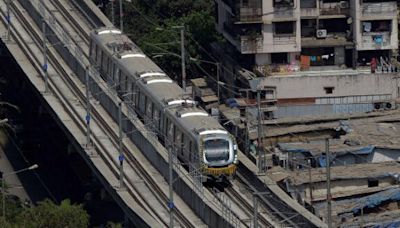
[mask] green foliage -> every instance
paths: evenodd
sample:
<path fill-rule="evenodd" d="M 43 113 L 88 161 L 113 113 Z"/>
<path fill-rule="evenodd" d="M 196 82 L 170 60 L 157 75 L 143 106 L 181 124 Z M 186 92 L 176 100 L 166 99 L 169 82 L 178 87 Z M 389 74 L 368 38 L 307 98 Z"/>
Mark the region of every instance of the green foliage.
<path fill-rule="evenodd" d="M 168 55 L 163 55 L 162 57 L 153 59 L 160 67 L 168 73 L 171 78 L 178 79 L 181 74 L 180 43 L 180 38 L 179 29 L 174 29 L 173 26 L 185 25 L 185 45 L 187 57 L 186 69 L 191 71 L 189 57 L 200 59 L 207 59 L 207 54 L 199 45 L 203 47 L 209 47 L 210 43 L 221 40 L 215 29 L 214 22 L 214 0 L 208 0 L 133 0 L 129 3 L 125 1 L 124 6 L 124 30 L 130 37 L 147 55 L 151 57 L 160 53 L 171 53 Z M 119 24 L 118 11 L 119 9 L 115 3 L 115 23 L 118 28 Z M 109 18 L 111 18 L 111 8 L 109 3 L 106 10 Z"/>
<path fill-rule="evenodd" d="M 89 223 L 89 216 L 86 212 L 81 205 L 77 205 L 71 204 L 70 200 L 63 200 L 59 206 L 55 204 L 49 200 L 44 200 L 38 204 L 38 206 L 30 208 L 25 210 L 16 217 L 16 225 L 19 227 L 31 228 L 42 227 L 46 227 L 61 228 L 68 227 L 72 228 L 88 227 Z"/>
<path fill-rule="evenodd" d="M 106 228 L 122 228 L 122 225 L 118 223 L 110 222 L 108 222 L 106 226 Z"/>

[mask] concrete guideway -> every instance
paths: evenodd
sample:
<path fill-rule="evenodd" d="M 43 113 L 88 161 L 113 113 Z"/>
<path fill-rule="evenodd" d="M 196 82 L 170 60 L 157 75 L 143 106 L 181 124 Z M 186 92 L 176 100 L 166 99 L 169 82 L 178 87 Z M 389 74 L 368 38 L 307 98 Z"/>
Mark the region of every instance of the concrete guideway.
<path fill-rule="evenodd" d="M 271 191 L 276 196 L 284 203 L 290 207 L 301 216 L 308 220 L 317 227 L 326 227 L 326 224 L 313 214 L 307 210 L 296 201 L 289 196 L 272 181 L 268 176 L 258 177 L 256 174 L 258 169 L 251 161 L 240 152 L 240 160 L 242 164 L 254 174 L 254 178 L 259 178 Z M 100 20 L 105 24 L 111 25 L 109 20 L 104 15 L 93 3 L 91 0 L 82 0 L 91 8 L 96 8 L 95 14 L 98 18 Z M 277 220 L 266 216 L 266 220 L 274 226 L 279 225 L 275 221 Z M 271 215 L 273 217 L 275 216 Z"/>
<path fill-rule="evenodd" d="M 205 201 L 208 202 L 215 202 L 215 200 L 211 199 L 207 199 L 207 196 Z M 146 129 L 142 130 L 139 131 L 141 132 L 145 132 L 148 130 Z M 193 199 L 189 199 L 193 201 L 191 202 L 194 203 L 197 201 Z M 214 221 L 212 222 L 218 222 L 218 220 L 213 219 Z M 209 207 L 211 208 L 215 208 L 216 205 L 211 206 L 213 207 Z M 185 174 L 182 175 L 185 177 L 187 177 L 187 175 Z M 225 210 L 227 209 L 222 209 L 222 211 Z M 210 217 L 206 219 L 211 219 Z M 202 213 L 204 214 L 204 212 L 199 212 Z M 206 216 L 208 215 L 204 215 L 202 216 Z M 164 147 L 163 149 L 165 150 Z M 187 191 L 186 194 L 187 196 Z M 118 99 L 117 97 L 116 99 Z M 111 129 L 113 129 L 112 127 Z M 180 187 L 179 189 L 181 189 Z M 202 197 L 204 197 L 203 195 Z M 210 198 L 209 196 L 208 198 Z"/>
<path fill-rule="evenodd" d="M 59 84 L 58 86 L 62 89 L 63 97 L 59 93 L 59 98 L 54 97 L 51 95 L 45 95 L 44 97 L 53 109 L 53 110 L 57 110 L 58 117 L 69 130 L 70 134 L 74 136 L 79 144 L 83 144 L 85 137 L 79 129 L 85 128 L 74 122 L 78 122 L 84 114 L 84 110 L 82 107 L 78 107 L 76 96 L 72 94 L 68 95 L 68 87 L 61 85 L 62 81 L 57 76 L 55 78 L 56 72 L 49 72 L 52 76 L 52 80 L 57 81 L 53 84 Z M 16 58 L 18 62 L 22 63 L 25 72 L 30 78 L 34 85 L 40 90 L 43 88 L 43 84 L 36 76 L 38 72 L 40 75 L 40 60 L 37 58 L 41 56 L 40 50 L 35 46 L 33 40 L 30 40 L 27 46 L 36 53 L 26 58 L 21 54 L 21 50 L 18 50 L 18 45 L 15 43 L 8 43 L 6 44 L 12 53 Z M 107 173 L 106 165 L 101 159 L 94 157 L 89 157 L 89 158 L 97 168 L 97 170 L 101 170 L 103 176 L 108 178 L 109 186 L 117 186 L 118 182 L 116 172 L 117 174 L 116 162 L 111 160 L 116 160 L 118 159 L 108 158 L 110 160 L 108 166 L 114 163 L 114 169 Z M 70 110 L 69 113 L 62 114 L 62 111 L 67 108 L 66 105 L 58 105 L 60 97 L 66 99 L 70 106 L 75 106 L 74 108 L 81 109 L 80 113 L 75 120 L 70 119 L 69 115 L 75 111 Z M 135 209 L 137 202 L 133 202 L 132 200 L 127 200 L 129 195 L 124 192 L 120 192 L 118 193 L 125 205 L 129 205 Z M 20 24 L 14 22 L 13 26 L 20 32 L 23 30 Z M 148 224 L 152 224 L 158 226 L 156 222 L 149 218 L 148 219 Z M 53 93 L 56 94 L 62 91 L 56 91 L 52 82 L 50 82 L 51 87 L 53 87 Z M 36 58 L 36 65 L 30 67 L 28 63 L 33 63 Z M 150 216 L 146 216 L 144 212 L 140 217 L 144 219 Z M 103 135 L 104 139 L 108 139 L 107 135 Z M 5 31 L 5 27 L 2 25 L 2 31 Z M 115 148 L 109 151 L 116 151 Z M 26 38 L 30 36 L 22 35 Z M 97 133 L 102 134 L 99 130 Z M 25 50 L 25 54 L 29 51 Z M 136 208 L 140 212 L 140 208 Z M 118 157 L 116 156 L 108 156 L 111 157 Z M 147 192 L 146 190 L 141 192 Z"/>
<path fill-rule="evenodd" d="M 256 174 L 258 171 L 258 167 L 252 162 L 251 162 L 240 150 L 238 154 L 240 162 L 239 172 L 243 172 L 244 169 L 248 169 L 254 176 L 256 178 L 260 180 L 265 186 L 265 187 L 269 189 L 273 195 L 273 197 L 278 197 L 280 201 L 291 208 L 295 212 L 300 216 L 309 221 L 310 224 L 306 227 L 308 227 L 312 224 L 316 227 L 322 227 L 324 228 L 329 226 L 325 223 L 315 215 L 306 209 L 295 200 L 292 198 L 277 185 L 268 175 L 258 176 Z"/>
<path fill-rule="evenodd" d="M 29 78 L 34 86 L 40 91 L 41 91 L 44 86 L 43 81 L 36 75 L 41 74 L 40 69 L 40 62 L 37 57 L 41 56 L 41 52 L 34 44 L 33 40 L 29 40 L 29 34 L 24 33 L 24 29 L 19 23 L 15 21 L 12 26 L 14 31 L 19 31 L 20 37 L 13 36 L 16 42 L 21 42 L 23 41 L 18 39 L 28 39 L 25 50 L 21 50 L 19 45 L 14 42 L 8 42 L 6 45 L 15 58 L 20 64 L 24 72 Z M 57 111 L 56 115 L 68 130 L 70 135 L 74 135 L 75 139 L 80 145 L 85 139 L 84 134 L 80 131 L 80 127 L 76 120 L 80 118 L 75 116 L 75 120 L 70 117 L 71 110 L 66 110 L 72 108 L 66 106 L 65 103 L 68 103 L 68 97 L 60 95 L 61 91 L 52 90 L 54 95 L 48 94 L 43 97 L 52 109 Z M 86 158 L 86 160 L 91 160 L 93 166 L 105 177 L 107 177 L 108 184 L 111 186 L 118 186 L 118 180 L 109 167 L 102 159 L 94 157 Z M 147 222 L 143 224 L 159 224 L 142 209 L 134 204 L 132 206 L 134 211 L 140 212 L 142 219 Z M 121 201 L 133 202 L 124 194 L 120 194 Z M 6 31 L 4 24 L 0 24 L 0 31 Z M 55 83 L 50 82 L 51 88 L 56 88 Z M 3 3 L 1 3 L 1 8 L 3 12 L 5 7 Z M 70 101 L 74 99 L 73 95 L 69 96 Z M 67 90 L 66 86 L 61 86 L 63 90 Z M 54 79 L 60 83 L 62 82 L 60 80 Z M 52 75 L 56 75 L 54 71 Z M 37 63 L 34 63 L 35 59 Z M 126 213 L 130 213 L 125 210 Z"/>

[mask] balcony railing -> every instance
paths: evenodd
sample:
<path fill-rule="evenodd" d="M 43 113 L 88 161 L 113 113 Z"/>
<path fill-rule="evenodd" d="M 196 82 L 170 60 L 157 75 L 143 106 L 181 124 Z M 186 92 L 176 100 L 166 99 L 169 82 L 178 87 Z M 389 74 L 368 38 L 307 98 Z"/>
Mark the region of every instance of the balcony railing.
<path fill-rule="evenodd" d="M 296 42 L 296 35 L 290 35 L 284 36 L 280 35 L 278 36 L 274 36 L 273 39 L 273 44 L 276 45 L 280 45 L 295 44 Z"/>
<path fill-rule="evenodd" d="M 262 10 L 261 6 L 257 7 L 241 7 L 239 8 L 239 12 L 237 20 L 241 22 L 262 22 Z"/>
<path fill-rule="evenodd" d="M 389 32 L 385 32 L 385 33 L 380 32 L 378 33 L 363 33 L 362 36 L 362 44 L 361 44 L 363 48 L 374 49 L 390 48 L 391 43 L 390 41 L 391 35 Z"/>
<path fill-rule="evenodd" d="M 295 14 L 295 9 L 278 8 L 275 8 L 274 11 L 273 15 L 272 13 L 274 19 L 290 18 L 294 18 Z"/>
<path fill-rule="evenodd" d="M 348 7 L 344 7 L 337 3 L 331 3 L 329 4 L 323 4 L 320 10 L 320 14 L 323 15 L 338 15 L 349 14 L 349 9 Z"/>
<path fill-rule="evenodd" d="M 262 35 L 258 35 L 256 36 L 242 36 L 240 37 L 241 53 L 246 54 L 244 53 L 251 54 L 261 52 L 263 47 L 263 40 Z"/>
<path fill-rule="evenodd" d="M 224 22 L 223 27 L 224 31 L 229 34 L 232 38 L 234 38 L 238 35 L 237 34 L 234 29 L 233 26 L 233 24 L 228 22 Z"/>
<path fill-rule="evenodd" d="M 363 16 L 375 16 L 378 14 L 388 16 L 395 16 L 397 13 L 397 2 L 395 1 L 391 2 L 387 2 L 373 3 L 363 3 L 361 6 L 361 11 Z"/>
<path fill-rule="evenodd" d="M 316 8 L 302 8 L 300 9 L 301 15 L 301 17 L 314 17 L 318 16 L 318 9 Z"/>

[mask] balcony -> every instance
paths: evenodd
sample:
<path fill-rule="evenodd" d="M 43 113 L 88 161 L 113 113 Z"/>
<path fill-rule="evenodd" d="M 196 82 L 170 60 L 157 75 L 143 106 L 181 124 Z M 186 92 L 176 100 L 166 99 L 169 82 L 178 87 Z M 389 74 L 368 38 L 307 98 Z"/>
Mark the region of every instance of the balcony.
<path fill-rule="evenodd" d="M 240 39 L 240 50 L 242 54 L 253 54 L 262 52 L 263 48 L 263 39 L 262 35 L 259 35 L 255 36 L 241 36 Z"/>
<path fill-rule="evenodd" d="M 230 22 L 224 22 L 223 25 L 223 30 L 228 34 L 234 39 L 237 35 L 237 33 L 236 33 L 232 23 Z"/>
<path fill-rule="evenodd" d="M 332 16 L 333 15 L 348 15 L 349 13 L 349 6 L 348 2 L 342 1 L 343 2 L 331 3 L 323 3 L 321 6 L 320 11 L 320 15 Z"/>
<path fill-rule="evenodd" d="M 296 35 L 290 35 L 284 36 L 280 35 L 278 36 L 274 36 L 273 39 L 273 44 L 276 45 L 285 45 L 296 44 Z"/>
<path fill-rule="evenodd" d="M 272 13 L 273 20 L 278 21 L 284 19 L 291 19 L 295 20 L 295 9 L 277 8 L 275 8 L 273 15 Z"/>
<path fill-rule="evenodd" d="M 318 16 L 319 15 L 318 10 L 317 8 L 301 8 L 300 10 L 301 14 L 301 18 L 313 18 Z"/>
<path fill-rule="evenodd" d="M 372 50 L 387 49 L 391 49 L 391 41 L 390 43 L 391 36 L 390 32 L 374 32 L 376 33 L 370 32 L 372 33 L 363 33 L 361 39 L 361 48 L 363 49 Z"/>
<path fill-rule="evenodd" d="M 369 3 L 363 3 L 361 6 L 361 10 L 362 16 L 371 16 L 375 17 L 378 15 L 386 16 L 389 17 L 393 17 L 397 15 L 397 3 L 398 2 L 394 1 L 393 2 L 389 2 Z"/>
<path fill-rule="evenodd" d="M 246 7 L 239 7 L 238 10 L 239 11 L 236 17 L 237 22 L 242 23 L 262 23 L 262 10 L 261 6 L 250 6 Z"/>

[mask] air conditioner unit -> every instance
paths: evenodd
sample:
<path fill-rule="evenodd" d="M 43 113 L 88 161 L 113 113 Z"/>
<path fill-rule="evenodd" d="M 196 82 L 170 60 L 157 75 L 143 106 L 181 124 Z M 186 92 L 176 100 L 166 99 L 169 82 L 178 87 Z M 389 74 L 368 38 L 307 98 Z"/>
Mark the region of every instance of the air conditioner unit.
<path fill-rule="evenodd" d="M 326 38 L 327 36 L 327 30 L 325 29 L 319 29 L 318 31 L 317 29 L 316 36 L 318 38 Z"/>
<path fill-rule="evenodd" d="M 345 1 L 340 1 L 339 3 L 339 7 L 343 9 L 345 8 L 349 8 L 349 2 Z"/>

